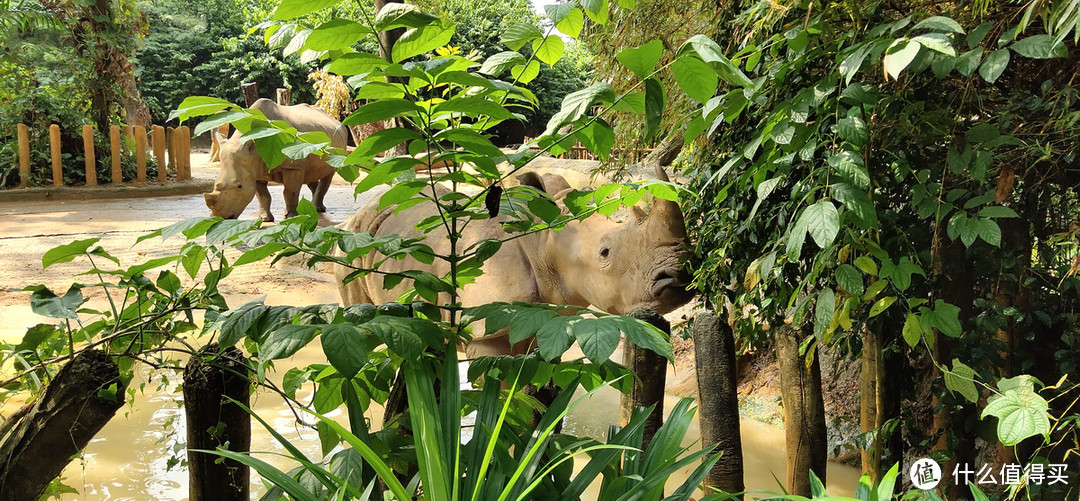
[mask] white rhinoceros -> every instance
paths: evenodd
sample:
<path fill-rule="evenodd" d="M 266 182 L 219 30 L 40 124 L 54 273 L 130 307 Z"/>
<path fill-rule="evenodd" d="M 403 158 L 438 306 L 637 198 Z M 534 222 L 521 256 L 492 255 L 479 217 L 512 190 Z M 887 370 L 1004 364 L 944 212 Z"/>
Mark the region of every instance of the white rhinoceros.
<path fill-rule="evenodd" d="M 598 214 L 570 224 L 560 231 L 544 231 L 527 235 L 505 242 L 499 251 L 483 265 L 484 274 L 463 289 L 459 298 L 463 307 L 499 302 L 522 301 L 593 307 L 612 314 L 624 314 L 640 306 L 664 314 L 688 302 L 693 296 L 686 289 L 690 278 L 682 269 L 680 258 L 684 253 L 686 233 L 682 212 L 676 203 L 657 199 L 648 214 L 638 207 L 631 207 L 631 220 L 623 223 Z M 374 236 L 397 234 L 403 237 L 420 237 L 414 225 L 435 213 L 431 203 L 414 206 L 394 215 L 394 207 L 379 211 L 377 199 L 362 208 L 341 226 L 348 231 L 369 233 Z M 412 284 L 407 281 L 390 290 L 383 289 L 383 274 L 369 274 L 338 286 L 343 305 L 392 302 Z M 505 330 L 500 334 L 474 338 L 465 349 L 469 357 L 521 353 L 528 345 L 528 340 L 511 347 Z M 506 216 L 471 221 L 464 230 L 458 249 L 486 239 L 503 239 L 509 235 L 499 224 Z M 523 183 L 545 191 L 560 200 L 571 190 L 566 180 L 556 175 L 534 176 L 521 178 Z M 384 272 L 399 272 L 411 269 L 422 269 L 444 277 L 450 265 L 440 260 L 429 266 L 408 258 L 403 260 L 386 260 L 379 269 Z M 425 241 L 437 254 L 449 254 L 449 241 L 436 230 Z M 376 257 L 374 252 L 354 262 L 359 266 L 371 268 Z M 339 284 L 353 270 L 336 264 L 335 275 Z"/>
<path fill-rule="evenodd" d="M 320 213 L 325 211 L 323 200 L 332 180 L 335 170 L 318 155 L 310 155 L 300 160 L 285 159 L 279 166 L 269 170 L 257 151 L 253 141 L 242 141 L 240 132 L 235 133 L 227 140 L 214 130 L 214 139 L 220 143 L 220 155 L 221 167 L 212 192 L 204 194 L 204 199 L 212 215 L 230 219 L 238 217 L 257 194 L 260 206 L 258 217 L 267 222 L 275 220 L 270 210 L 271 199 L 267 186 L 269 180 L 283 184 L 286 207 L 286 217 L 295 216 L 301 185 L 307 185 L 313 194 L 312 201 Z M 268 99 L 259 99 L 250 108 L 260 110 L 269 120 L 283 120 L 301 132 L 321 131 L 329 135 L 333 147 L 346 148 L 348 132 L 341 122 L 331 117 L 321 110 L 307 104 L 282 106 Z"/>

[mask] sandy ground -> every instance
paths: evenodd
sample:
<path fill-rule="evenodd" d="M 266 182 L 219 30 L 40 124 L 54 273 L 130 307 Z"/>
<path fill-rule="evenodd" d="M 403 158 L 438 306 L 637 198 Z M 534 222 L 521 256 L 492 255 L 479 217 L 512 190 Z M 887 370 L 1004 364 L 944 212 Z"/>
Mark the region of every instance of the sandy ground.
<path fill-rule="evenodd" d="M 48 249 L 80 239 L 101 237 L 99 244 L 127 266 L 176 252 L 183 241 L 152 239 L 133 246 L 138 236 L 187 218 L 209 214 L 200 195 L 171 197 L 113 200 L 0 203 L 0 331 L 0 341 L 17 342 L 29 326 L 49 320 L 30 313 L 28 292 L 17 290 L 28 285 L 43 284 L 60 293 L 74 281 L 92 281 L 89 277 L 75 275 L 88 267 L 85 261 L 57 264 L 43 271 L 40 258 Z M 81 494 L 64 499 L 185 499 L 187 474 L 181 469 L 166 470 L 165 462 L 183 449 L 177 438 L 184 435 L 179 397 L 171 388 L 157 388 L 157 375 L 145 370 L 139 376 L 148 386 L 91 444 L 83 455 L 64 472 L 68 484 L 75 486 Z M 328 276 L 291 267 L 271 268 L 264 262 L 238 268 L 222 285 L 222 291 L 233 307 L 263 295 L 266 303 L 297 305 L 338 302 L 336 288 Z M 783 431 L 765 424 L 744 420 L 744 448 L 747 458 L 748 488 L 776 488 L 770 470 L 783 477 Z M 567 430 L 602 437 L 618 417 L 618 394 L 612 391 L 568 419 Z M 255 409 L 279 430 L 288 430 L 304 451 L 318 458 L 318 440 L 311 431 L 297 427 L 291 415 L 275 397 L 257 396 Z M 337 178 L 326 197 L 327 212 L 322 225 L 343 221 L 367 200 L 354 200 L 352 187 Z M 669 372 L 669 389 L 678 394 L 694 393 L 692 356 Z M 830 467 L 830 493 L 849 493 L 857 475 L 850 469 Z M 278 378 L 288 367 L 323 361 L 318 346 L 301 352 L 286 365 L 279 366 L 273 378 Z M 267 434 L 256 432 L 252 450 L 281 451 Z M 271 187 L 273 213 L 278 216 L 285 210 L 280 187 Z M 193 176 L 213 180 L 217 169 L 194 168 Z M 240 219 L 254 219 L 256 204 L 252 203 Z M 577 173 L 571 184 L 578 185 L 588 182 L 588 177 Z M 675 324 L 686 312 L 677 312 L 669 317 Z M 104 304 L 102 296 L 91 296 L 91 303 Z M 195 157 L 192 163 L 202 166 L 205 157 Z M 696 440 L 696 425 L 689 440 Z"/>

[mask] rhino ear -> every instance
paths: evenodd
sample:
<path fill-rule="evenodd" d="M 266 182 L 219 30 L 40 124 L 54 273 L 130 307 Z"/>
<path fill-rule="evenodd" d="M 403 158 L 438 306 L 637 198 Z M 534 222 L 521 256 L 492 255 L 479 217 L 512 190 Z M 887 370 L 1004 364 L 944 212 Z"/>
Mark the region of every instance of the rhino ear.
<path fill-rule="evenodd" d="M 632 219 L 633 224 L 639 224 L 645 221 L 647 217 L 647 215 L 641 208 L 636 205 L 630 207 Z"/>

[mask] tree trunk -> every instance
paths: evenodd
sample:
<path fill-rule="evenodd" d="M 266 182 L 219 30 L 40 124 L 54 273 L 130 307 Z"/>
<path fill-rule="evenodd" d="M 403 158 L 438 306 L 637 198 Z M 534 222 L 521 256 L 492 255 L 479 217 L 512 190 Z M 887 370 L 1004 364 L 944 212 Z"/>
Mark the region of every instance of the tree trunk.
<path fill-rule="evenodd" d="M 239 349 L 232 346 L 219 355 L 217 344 L 211 344 L 192 357 L 185 369 L 184 378 L 184 397 L 187 433 L 189 480 L 189 498 L 193 501 L 211 501 L 248 500 L 250 488 L 248 467 L 240 463 L 208 453 L 194 452 L 195 449 L 214 450 L 221 446 L 235 452 L 248 452 L 250 448 L 251 430 L 251 417 L 244 409 L 226 399 L 226 396 L 248 407 L 250 391 L 249 370 Z"/>
<path fill-rule="evenodd" d="M 736 352 L 732 328 L 715 314 L 705 313 L 695 316 L 692 323 L 696 365 L 702 446 L 718 445 L 717 451 L 722 453 L 721 459 L 704 478 L 704 485 L 717 488 L 729 493 L 735 493 L 744 491 L 744 473 L 741 440 L 739 405 L 737 390 Z"/>
<path fill-rule="evenodd" d="M 250 108 L 259 98 L 257 83 L 253 82 L 249 82 L 247 83 L 242 83 L 241 88 L 245 102 L 245 107 Z"/>
<path fill-rule="evenodd" d="M 277 88 L 276 91 L 276 98 L 277 104 L 285 106 L 291 105 L 291 89 L 285 88 Z"/>
<path fill-rule="evenodd" d="M 816 349 L 809 364 L 805 363 L 806 357 L 799 353 L 800 344 L 809 334 L 810 327 L 799 329 L 786 324 L 778 329 L 775 338 L 778 362 L 781 378 L 781 392 L 783 404 L 787 454 L 787 493 L 805 496 L 811 496 L 809 472 L 813 471 L 824 484 L 826 478 L 827 452 L 827 437 L 819 362 Z"/>
<path fill-rule="evenodd" d="M 636 377 L 631 393 L 621 397 L 621 415 L 623 424 L 629 421 L 633 408 L 655 406 L 653 411 L 646 420 L 644 427 L 642 446 L 647 447 L 658 429 L 663 425 L 667 363 L 666 359 L 650 350 L 637 346 L 624 339 L 623 363 Z M 640 308 L 629 312 L 628 316 L 645 321 L 666 333 L 670 333 L 670 323 L 659 314 L 649 309 Z"/>
<path fill-rule="evenodd" d="M 860 384 L 860 431 L 865 435 L 873 432 L 873 437 L 861 448 L 861 463 L 862 471 L 870 474 L 875 481 L 881 478 L 881 448 L 880 431 L 882 423 L 881 403 L 882 363 L 879 336 L 868 327 L 864 327 L 862 348 Z"/>
<path fill-rule="evenodd" d="M 116 365 L 108 355 L 98 350 L 88 350 L 80 353 L 61 369 L 49 384 L 42 396 L 14 426 L 0 445 L 0 501 L 17 501 L 37 499 L 64 468 L 89 442 L 124 403 L 125 388 Z"/>

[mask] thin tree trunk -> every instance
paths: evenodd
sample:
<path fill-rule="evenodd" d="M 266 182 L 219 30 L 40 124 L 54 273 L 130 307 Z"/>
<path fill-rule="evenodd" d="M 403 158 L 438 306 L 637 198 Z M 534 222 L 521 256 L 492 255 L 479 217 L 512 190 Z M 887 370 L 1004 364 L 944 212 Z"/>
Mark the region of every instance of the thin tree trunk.
<path fill-rule="evenodd" d="M 744 491 L 744 473 L 742 451 L 734 337 L 730 326 L 714 313 L 704 313 L 694 317 L 692 325 L 695 351 L 702 447 L 717 444 L 717 451 L 722 453 L 721 459 L 705 477 L 704 485 L 717 488 L 731 494 Z"/>
<path fill-rule="evenodd" d="M 250 484 L 248 467 L 232 460 L 194 450 L 214 450 L 221 446 L 227 446 L 228 450 L 236 452 L 250 452 L 251 417 L 244 409 L 229 401 L 227 397 L 249 407 L 250 385 L 249 370 L 240 351 L 232 346 L 219 355 L 215 355 L 218 350 L 217 344 L 211 344 L 191 359 L 184 371 L 184 396 L 188 446 L 189 498 L 193 501 L 245 501 L 249 499 Z"/>
<path fill-rule="evenodd" d="M 861 374 L 860 381 L 860 430 L 864 435 L 873 432 L 873 437 L 861 450 L 861 461 L 862 471 L 870 473 L 873 479 L 880 479 L 881 471 L 881 442 L 879 433 L 881 428 L 881 371 L 882 365 L 880 345 L 878 335 L 869 328 L 864 326 L 863 333 Z"/>
<path fill-rule="evenodd" d="M 108 355 L 98 350 L 88 350 L 80 353 L 61 369 L 49 384 L 44 393 L 10 431 L 0 444 L 0 501 L 19 501 L 37 499 L 70 462 L 107 423 L 124 403 L 125 388 L 116 365 Z"/>
<path fill-rule="evenodd" d="M 654 411 L 646 419 L 643 435 L 643 448 L 648 446 L 656 432 L 663 425 L 667 363 L 666 359 L 650 350 L 636 346 L 628 340 L 624 340 L 623 364 L 637 377 L 630 394 L 621 396 L 621 416 L 624 423 L 628 421 L 632 413 L 633 408 L 655 406 Z M 629 312 L 628 316 L 642 320 L 658 328 L 666 333 L 670 333 L 670 323 L 655 311 L 641 308 Z"/>
<path fill-rule="evenodd" d="M 807 365 L 805 356 L 799 353 L 800 343 L 809 335 L 808 328 L 799 329 L 786 324 L 778 329 L 775 339 L 781 378 L 781 392 L 783 404 L 787 454 L 787 492 L 808 497 L 811 495 L 809 474 L 812 470 L 823 483 L 826 479 L 827 453 L 827 438 L 819 361 L 816 350 L 811 357 L 811 362 Z"/>

